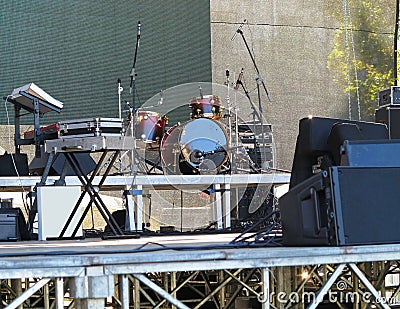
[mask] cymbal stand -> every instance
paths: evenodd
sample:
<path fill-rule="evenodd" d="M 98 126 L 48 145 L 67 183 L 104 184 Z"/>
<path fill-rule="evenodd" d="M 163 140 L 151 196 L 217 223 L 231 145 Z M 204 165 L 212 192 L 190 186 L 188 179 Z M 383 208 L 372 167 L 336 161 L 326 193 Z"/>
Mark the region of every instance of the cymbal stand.
<path fill-rule="evenodd" d="M 256 134 L 256 117 L 260 123 L 263 124 L 262 119 L 262 115 L 260 115 L 255 106 L 251 98 L 247 89 L 243 83 L 244 82 L 240 82 L 240 84 L 242 87 L 244 92 L 250 103 L 250 105 L 253 111 L 252 110 L 254 129 L 253 127 L 254 133 L 254 148 L 255 150 L 257 145 Z M 252 166 L 252 169 L 259 171 L 259 168 Z"/>

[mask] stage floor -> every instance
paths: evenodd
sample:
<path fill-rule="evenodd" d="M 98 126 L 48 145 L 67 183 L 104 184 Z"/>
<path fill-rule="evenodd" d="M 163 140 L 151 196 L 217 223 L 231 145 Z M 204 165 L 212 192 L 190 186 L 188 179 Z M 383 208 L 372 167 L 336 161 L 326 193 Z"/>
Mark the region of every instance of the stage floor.
<path fill-rule="evenodd" d="M 264 268 L 280 266 L 350 263 L 377 261 L 400 260 L 400 244 L 369 245 L 344 247 L 254 247 L 235 245 L 229 243 L 239 235 L 232 233 L 224 234 L 209 234 L 154 236 L 143 236 L 139 238 L 102 240 L 97 238 L 80 240 L 28 241 L 0 243 L 0 278 L 45 277 L 64 277 L 79 276 L 87 267 L 98 266 L 104 267 L 104 274 L 128 274 L 154 272 L 212 270 L 242 268 Z"/>

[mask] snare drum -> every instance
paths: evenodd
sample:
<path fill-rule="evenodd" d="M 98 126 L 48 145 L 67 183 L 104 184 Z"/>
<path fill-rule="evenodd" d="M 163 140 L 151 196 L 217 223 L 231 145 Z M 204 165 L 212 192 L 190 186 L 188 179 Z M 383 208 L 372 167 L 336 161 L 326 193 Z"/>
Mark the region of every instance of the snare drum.
<path fill-rule="evenodd" d="M 189 106 L 191 109 L 191 119 L 204 117 L 213 119 L 217 120 L 221 118 L 221 114 L 220 97 L 212 95 L 208 95 L 206 96 L 194 98 L 190 101 Z"/>
<path fill-rule="evenodd" d="M 160 117 L 159 113 L 150 111 L 138 111 L 137 113 L 135 127 L 135 134 L 136 138 L 141 139 L 145 142 L 149 143 L 154 142 L 160 142 L 161 139 L 164 133 L 167 122 L 167 116 L 162 116 Z"/>

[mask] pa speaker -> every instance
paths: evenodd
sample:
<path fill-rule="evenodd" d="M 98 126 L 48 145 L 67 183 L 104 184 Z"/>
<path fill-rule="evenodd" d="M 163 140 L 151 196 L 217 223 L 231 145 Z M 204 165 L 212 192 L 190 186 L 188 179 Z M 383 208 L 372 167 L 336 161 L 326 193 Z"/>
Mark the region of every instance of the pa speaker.
<path fill-rule="evenodd" d="M 290 189 L 313 175 L 313 166 L 318 164 L 318 158 L 325 155 L 339 154 L 340 150 L 338 144 L 344 140 L 355 139 L 371 140 L 388 139 L 388 133 L 386 125 L 377 123 L 357 121 L 353 121 L 342 119 L 315 117 L 301 119 L 299 123 L 299 133 L 297 138 L 290 182 Z M 338 155 L 335 155 L 335 159 L 339 159 Z"/>
<path fill-rule="evenodd" d="M 400 215 L 399 200 L 400 202 L 400 190 L 398 189 L 400 181 L 400 167 L 334 167 L 331 171 L 331 177 L 333 196 L 333 207 L 336 229 L 336 241 L 337 245 L 354 245 L 371 244 L 400 243 L 400 232 L 398 219 Z"/>
<path fill-rule="evenodd" d="M 325 187 L 323 173 L 318 173 L 292 188 L 284 195 L 279 199 L 279 203 L 281 218 L 283 233 L 283 244 L 288 245 L 304 246 L 311 245 L 329 245 L 331 242 L 328 230 L 328 213 L 325 195 L 324 194 Z"/>
<path fill-rule="evenodd" d="M 319 173 L 294 187 L 279 200 L 283 232 L 283 244 L 298 246 L 321 245 L 329 245 L 338 246 L 395 243 L 400 243 L 400 230 L 398 226 L 400 192 L 398 188 L 400 181 L 400 167 L 342 167 L 331 167 L 328 173 Z"/>

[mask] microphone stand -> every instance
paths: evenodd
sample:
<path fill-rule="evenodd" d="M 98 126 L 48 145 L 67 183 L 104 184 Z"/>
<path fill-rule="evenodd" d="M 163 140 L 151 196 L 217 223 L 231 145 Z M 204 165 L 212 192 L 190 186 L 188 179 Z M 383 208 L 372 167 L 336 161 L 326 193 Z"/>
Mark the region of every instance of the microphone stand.
<path fill-rule="evenodd" d="M 130 89 L 132 96 L 132 103 L 130 106 L 131 110 L 131 129 L 132 135 L 134 138 L 134 149 L 131 154 L 132 166 L 132 171 L 135 176 L 137 173 L 137 169 L 135 156 L 136 142 L 135 133 L 136 111 L 135 103 L 136 89 L 136 71 L 135 73 L 138 49 L 140 42 L 140 31 L 141 25 L 140 21 L 138 21 L 137 28 L 137 37 L 134 55 L 134 58 L 132 67 L 130 75 L 131 80 L 130 85 Z"/>
<path fill-rule="evenodd" d="M 135 73 L 137 56 L 138 49 L 140 42 L 140 29 L 141 25 L 139 20 L 138 25 L 138 31 L 135 49 L 134 56 L 133 65 L 132 67 L 130 76 L 131 80 L 130 85 L 130 89 L 132 96 L 132 106 L 134 113 L 136 110 L 135 106 L 136 86 L 136 71 Z"/>
<path fill-rule="evenodd" d="M 237 31 L 241 36 L 243 40 L 247 50 L 250 56 L 253 63 L 255 69 L 258 75 L 257 78 L 257 80 L 261 82 L 266 93 L 266 95 L 269 101 L 271 102 L 269 95 L 269 93 L 263 80 L 259 71 L 258 67 L 256 63 L 253 55 L 251 51 L 245 38 L 242 29 L 241 31 L 241 27 L 239 27 L 239 29 Z"/>
<path fill-rule="evenodd" d="M 263 79 L 262 78 L 254 57 L 245 38 L 244 34 L 242 30 L 242 27 L 238 27 L 237 31 L 241 36 L 248 52 L 250 56 L 255 69 L 257 73 L 257 79 L 256 77 L 258 95 L 259 107 L 259 111 L 260 115 L 257 115 L 258 120 L 259 118 L 261 129 L 261 136 L 263 145 L 262 145 L 264 148 L 264 131 L 263 114 L 261 101 L 260 88 L 260 84 L 262 85 L 268 99 L 271 102 L 267 88 Z M 255 108 L 253 103 L 250 100 L 252 107 L 255 113 Z M 255 137 L 256 141 L 256 129 L 254 133 Z M 246 97 L 250 98 L 247 92 Z M 255 147 L 257 142 L 255 141 Z M 243 83 L 242 86 L 243 88 Z"/>
<path fill-rule="evenodd" d="M 117 81 L 118 85 L 118 97 L 119 113 L 119 118 L 122 119 L 122 115 L 121 102 L 121 96 L 123 89 L 123 87 L 121 85 L 121 80 L 119 77 Z"/>

